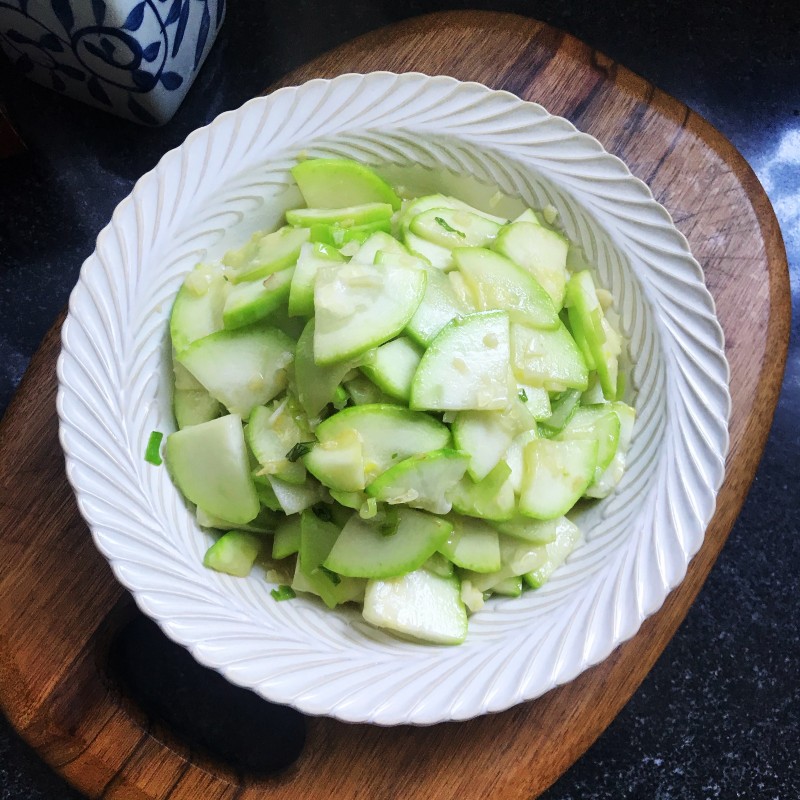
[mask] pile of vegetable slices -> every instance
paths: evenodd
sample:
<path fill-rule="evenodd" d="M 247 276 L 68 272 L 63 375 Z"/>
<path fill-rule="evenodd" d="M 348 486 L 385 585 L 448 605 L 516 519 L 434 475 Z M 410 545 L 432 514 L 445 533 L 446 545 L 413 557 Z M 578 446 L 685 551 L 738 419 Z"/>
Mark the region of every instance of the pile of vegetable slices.
<path fill-rule="evenodd" d="M 308 206 L 287 211 L 285 227 L 257 235 L 217 263 L 199 265 L 184 279 L 169 320 L 174 362 L 174 409 L 179 430 L 166 438 L 165 459 L 176 485 L 196 507 L 198 524 L 223 532 L 205 556 L 205 566 L 234 575 L 246 576 L 258 560 L 266 568 L 276 601 L 304 592 L 319 597 L 328 607 L 357 602 L 369 623 L 421 641 L 456 645 L 466 637 L 469 613 L 477 612 L 491 594 L 516 597 L 543 585 L 581 540 L 581 532 L 566 516 L 579 500 L 606 497 L 621 479 L 635 414 L 623 401 L 619 365 L 622 343 L 608 293 L 596 287 L 591 272 L 568 270 L 569 242 L 530 209 L 508 221 L 441 194 L 404 200 L 370 168 L 346 159 L 303 160 L 291 171 Z"/>

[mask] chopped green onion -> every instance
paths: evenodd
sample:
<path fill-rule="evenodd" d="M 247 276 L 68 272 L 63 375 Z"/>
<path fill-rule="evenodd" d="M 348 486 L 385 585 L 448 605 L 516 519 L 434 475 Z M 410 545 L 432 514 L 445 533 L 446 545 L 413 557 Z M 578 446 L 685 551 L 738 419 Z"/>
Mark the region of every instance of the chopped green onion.
<path fill-rule="evenodd" d="M 521 401 L 527 403 L 529 398 L 528 397 L 526 392 L 524 388 L 519 391 L 518 396 Z"/>
<path fill-rule="evenodd" d="M 296 597 L 295 591 L 289 585 L 281 585 L 276 588 L 271 590 L 270 594 L 275 601 L 282 601 L 292 599 Z"/>
<path fill-rule="evenodd" d="M 153 431 L 150 435 L 148 441 L 144 458 L 149 463 L 155 466 L 159 466 L 163 463 L 160 453 L 160 448 L 163 437 L 163 433 L 159 431 Z"/>
<path fill-rule="evenodd" d="M 340 575 L 327 568 L 321 565 L 318 569 L 335 585 L 341 584 L 341 579 Z"/>
<path fill-rule="evenodd" d="M 293 463 L 310 452 L 315 442 L 299 442 L 295 444 L 285 456 L 288 461 Z"/>
<path fill-rule="evenodd" d="M 456 234 L 462 238 L 466 238 L 465 232 L 458 230 L 454 228 L 444 219 L 440 217 L 435 217 L 436 223 L 440 225 L 444 229 L 448 232 Z"/>

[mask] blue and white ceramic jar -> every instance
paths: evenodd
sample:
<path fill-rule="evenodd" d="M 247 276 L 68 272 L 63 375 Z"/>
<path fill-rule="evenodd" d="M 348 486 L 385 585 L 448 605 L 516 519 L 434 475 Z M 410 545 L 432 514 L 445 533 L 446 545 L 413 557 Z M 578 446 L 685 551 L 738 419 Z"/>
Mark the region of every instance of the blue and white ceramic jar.
<path fill-rule="evenodd" d="M 139 123 L 156 126 L 168 121 L 178 108 L 212 45 L 225 14 L 225 0 L 0 0 L 0 45 L 19 70 L 32 80 L 57 91 Z"/>

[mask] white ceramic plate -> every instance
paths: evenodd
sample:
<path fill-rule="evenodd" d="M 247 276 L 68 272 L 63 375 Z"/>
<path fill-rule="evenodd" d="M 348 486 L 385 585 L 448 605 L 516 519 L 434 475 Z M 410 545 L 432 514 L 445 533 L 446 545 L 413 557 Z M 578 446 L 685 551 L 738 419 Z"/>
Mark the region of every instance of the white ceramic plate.
<path fill-rule="evenodd" d="M 314 81 L 255 99 L 191 135 L 138 182 L 101 233 L 71 298 L 59 366 L 58 410 L 68 475 L 96 543 L 141 608 L 200 661 L 270 700 L 350 721 L 428 724 L 504 709 L 572 679 L 632 635 L 682 579 L 712 515 L 724 471 L 729 400 L 722 334 L 699 267 L 668 215 L 643 184 L 597 142 L 539 106 L 477 84 L 415 74 L 374 73 Z M 612 291 L 630 350 L 629 401 L 637 405 L 638 417 L 628 470 L 616 494 L 592 507 L 579 521 L 588 540 L 544 588 L 517 599 L 494 599 L 471 619 L 468 641 L 454 649 L 403 642 L 364 623 L 357 609 L 328 610 L 311 598 L 275 603 L 262 573 L 240 580 L 206 570 L 200 561 L 211 537 L 200 529 L 163 467 L 153 468 L 142 459 L 150 431 L 175 429 L 170 407 L 168 313 L 183 276 L 195 264 L 245 240 L 252 231 L 276 225 L 285 209 L 302 203 L 288 171 L 301 151 L 310 156 L 347 156 L 375 166 L 388 179 L 420 191 L 443 190 L 503 216 L 553 204 L 569 238 L 581 245 L 601 284 Z"/>

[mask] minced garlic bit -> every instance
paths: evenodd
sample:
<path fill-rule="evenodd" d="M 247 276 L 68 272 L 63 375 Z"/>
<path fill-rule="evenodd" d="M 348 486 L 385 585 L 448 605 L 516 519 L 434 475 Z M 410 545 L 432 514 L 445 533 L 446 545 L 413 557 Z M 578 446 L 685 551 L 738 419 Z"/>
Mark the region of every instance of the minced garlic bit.
<path fill-rule="evenodd" d="M 545 220 L 549 225 L 553 225 L 557 219 L 559 215 L 558 210 L 551 204 L 549 204 L 542 209 L 542 214 Z"/>
<path fill-rule="evenodd" d="M 455 356 L 452 360 L 452 364 L 455 369 L 460 373 L 465 375 L 469 373 L 469 366 L 463 358 L 459 356 Z"/>

